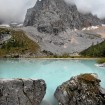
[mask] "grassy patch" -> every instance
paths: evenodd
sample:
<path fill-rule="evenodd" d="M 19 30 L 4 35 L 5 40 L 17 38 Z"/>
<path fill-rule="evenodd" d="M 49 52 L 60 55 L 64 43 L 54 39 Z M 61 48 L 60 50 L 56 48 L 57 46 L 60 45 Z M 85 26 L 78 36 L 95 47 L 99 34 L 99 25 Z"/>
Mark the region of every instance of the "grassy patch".
<path fill-rule="evenodd" d="M 38 44 L 28 38 L 23 31 L 19 30 L 17 31 L 10 29 L 0 28 L 0 33 L 5 34 L 6 32 L 10 33 L 12 37 L 7 42 L 3 43 L 1 48 L 0 49 L 0 57 L 2 57 L 6 55 L 16 54 L 20 54 L 18 55 L 23 54 L 32 53 L 33 54 L 37 53 L 37 52 L 39 48 Z"/>
<path fill-rule="evenodd" d="M 3 34 L 9 34 L 10 32 L 10 30 L 5 28 L 0 28 L 0 35 Z"/>
<path fill-rule="evenodd" d="M 87 82 L 85 81 L 90 82 L 95 82 L 97 80 L 93 75 L 89 74 L 81 74 L 78 78 L 78 80 L 83 81 L 84 81 Z"/>
<path fill-rule="evenodd" d="M 78 79 L 80 84 L 84 83 L 87 84 L 88 88 L 87 90 L 91 95 L 91 91 L 93 93 L 94 92 L 96 94 L 100 93 L 99 92 L 98 83 L 99 85 L 100 80 L 96 78 L 92 75 L 87 73 L 88 74 L 82 74 L 78 76 Z"/>
<path fill-rule="evenodd" d="M 89 73 L 85 73 L 87 74 L 81 74 L 74 78 L 69 81 L 68 81 L 62 85 L 61 90 L 62 88 L 62 90 L 67 92 L 68 96 L 72 97 L 71 98 L 76 96 L 78 95 L 74 93 L 78 93 L 79 95 L 82 94 L 87 94 L 88 92 L 88 96 L 84 97 L 86 98 L 90 97 L 91 98 L 96 98 L 96 95 L 99 94 L 100 90 L 99 92 L 99 84 L 100 80 L 96 78 L 91 74 Z"/>
<path fill-rule="evenodd" d="M 97 62 L 98 64 L 102 64 L 105 63 L 105 58 L 100 58 L 102 59 L 98 59 Z"/>

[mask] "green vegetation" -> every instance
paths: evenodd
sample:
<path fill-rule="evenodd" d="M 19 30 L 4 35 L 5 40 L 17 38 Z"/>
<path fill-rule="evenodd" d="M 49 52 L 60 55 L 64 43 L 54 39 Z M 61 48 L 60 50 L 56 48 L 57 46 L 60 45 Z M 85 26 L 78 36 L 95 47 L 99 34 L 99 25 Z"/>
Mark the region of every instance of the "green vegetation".
<path fill-rule="evenodd" d="M 68 96 L 69 94 L 71 98 L 72 95 L 72 97 L 76 95 L 75 92 L 80 92 L 78 93 L 82 92 L 86 91 L 85 92 L 90 94 L 88 96 L 92 97 L 91 96 L 93 97 L 91 98 L 95 98 L 95 95 L 93 94 L 99 94 L 99 84 L 100 80 L 98 79 L 93 75 L 89 73 L 85 73 L 87 74 L 83 74 L 76 76 L 78 77 L 74 79 L 74 82 L 76 82 L 75 79 L 77 79 L 78 83 L 76 83 L 74 90 L 72 87 L 68 82 L 63 84 L 61 88 L 62 90 L 67 92 Z M 82 87 L 83 88 L 78 88 L 78 87 Z M 73 81 L 72 79 L 71 81 Z"/>
<path fill-rule="evenodd" d="M 52 56 L 55 58 L 71 58 L 73 57 L 66 53 L 62 55 L 56 55 L 56 54 Z"/>
<path fill-rule="evenodd" d="M 87 82 L 85 81 L 90 82 L 95 82 L 97 80 L 93 75 L 89 74 L 80 74 L 82 75 L 78 76 L 78 80 L 83 81 L 84 81 Z"/>
<path fill-rule="evenodd" d="M 14 54 L 23 55 L 29 53 L 33 54 L 37 53 L 37 52 L 39 48 L 39 46 L 37 45 L 38 44 L 28 38 L 23 31 L 19 30 L 18 31 L 10 29 L 2 28 L 0 28 L 0 32 L 2 35 L 8 33 L 6 34 L 10 34 L 12 36 L 8 41 L 3 43 L 1 48 L 0 49 L 0 57 L 5 57 L 6 55 L 10 55 Z"/>
<path fill-rule="evenodd" d="M 10 30 L 5 28 L 0 28 L 0 35 L 3 34 L 10 34 Z"/>
<path fill-rule="evenodd" d="M 105 57 L 105 41 L 102 42 L 96 45 L 93 45 L 87 49 L 81 52 L 80 55 L 86 57 Z"/>
<path fill-rule="evenodd" d="M 98 59 L 97 62 L 98 64 L 102 64 L 105 63 L 105 58 L 100 58 L 102 59 Z"/>
<path fill-rule="evenodd" d="M 90 88 L 87 89 L 88 92 L 92 92 L 93 93 L 94 91 L 95 94 L 99 93 L 98 85 L 97 85 L 100 81 L 100 80 L 96 78 L 91 74 L 87 74 L 89 73 L 85 74 L 82 74 L 78 76 L 78 79 L 80 84 L 84 83 L 88 85 Z"/>

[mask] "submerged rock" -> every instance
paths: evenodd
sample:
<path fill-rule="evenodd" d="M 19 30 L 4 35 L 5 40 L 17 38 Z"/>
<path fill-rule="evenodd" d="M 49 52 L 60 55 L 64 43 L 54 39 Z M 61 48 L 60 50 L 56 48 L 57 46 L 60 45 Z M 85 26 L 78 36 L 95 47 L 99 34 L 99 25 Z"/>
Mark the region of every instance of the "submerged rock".
<path fill-rule="evenodd" d="M 105 63 L 101 64 L 96 64 L 96 66 L 101 67 L 105 67 Z"/>
<path fill-rule="evenodd" d="M 64 83 L 56 89 L 55 93 L 55 97 L 56 97 L 59 103 L 59 105 L 105 105 L 105 89 L 101 88 L 99 82 L 100 84 L 100 80 L 96 77 L 98 76 L 91 74 L 82 74 L 75 77 L 72 77 L 70 80 Z"/>
<path fill-rule="evenodd" d="M 41 102 L 46 92 L 46 85 L 44 81 L 42 80 L 36 80 L 26 79 L 28 80 L 22 79 L 12 79 L 10 80 L 0 79 L 0 105 L 39 105 Z"/>

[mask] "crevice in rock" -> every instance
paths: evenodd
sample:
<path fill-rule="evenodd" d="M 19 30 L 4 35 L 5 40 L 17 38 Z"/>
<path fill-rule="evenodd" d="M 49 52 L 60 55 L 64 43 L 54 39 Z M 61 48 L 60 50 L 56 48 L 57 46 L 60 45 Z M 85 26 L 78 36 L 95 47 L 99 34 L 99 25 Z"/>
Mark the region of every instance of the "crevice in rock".
<path fill-rule="evenodd" d="M 0 97 L 4 96 L 3 95 L 3 89 L 0 89 Z"/>
<path fill-rule="evenodd" d="M 46 90 L 44 89 L 46 86 L 45 82 L 43 81 L 45 80 L 41 80 L 25 79 L 19 78 L 17 79 L 9 79 L 11 80 L 4 79 L 0 79 L 0 105 L 40 105 L 41 102 L 45 94 Z"/>
<path fill-rule="evenodd" d="M 32 105 L 33 105 L 32 101 L 31 100 L 28 96 L 26 92 L 24 90 L 24 83 L 23 79 L 19 79 L 22 83 L 23 88 L 23 92 L 24 94 L 28 99 L 31 104 Z"/>
<path fill-rule="evenodd" d="M 20 98 L 18 96 L 18 104 L 20 105 Z"/>

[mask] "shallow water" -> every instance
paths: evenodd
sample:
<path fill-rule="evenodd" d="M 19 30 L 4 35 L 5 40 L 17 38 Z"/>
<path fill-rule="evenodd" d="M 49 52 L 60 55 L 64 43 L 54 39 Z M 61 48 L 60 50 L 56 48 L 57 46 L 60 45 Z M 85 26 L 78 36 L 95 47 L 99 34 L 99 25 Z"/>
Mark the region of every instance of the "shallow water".
<path fill-rule="evenodd" d="M 47 92 L 44 99 L 42 104 L 40 105 L 57 105 L 57 103 L 53 95 L 55 90 L 56 90 L 57 86 L 61 85 L 63 82 L 68 80 L 73 76 L 78 75 L 82 73 L 97 73 L 102 82 L 101 81 L 101 86 L 105 88 L 105 68 L 100 68 L 95 66 L 96 61 L 94 60 L 79 60 L 59 59 L 0 59 L 0 78 L 25 78 L 40 79 L 44 79 L 46 81 L 47 87 Z"/>

